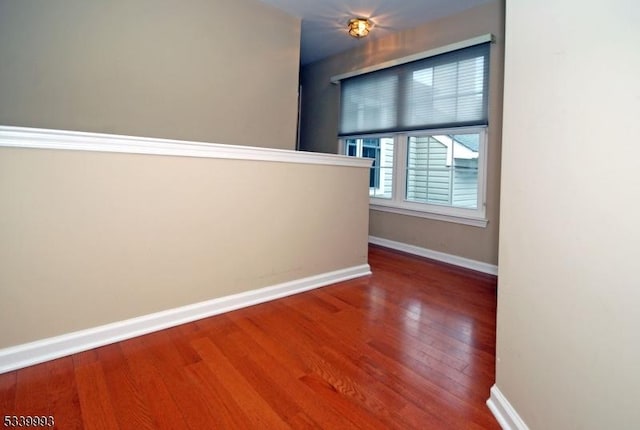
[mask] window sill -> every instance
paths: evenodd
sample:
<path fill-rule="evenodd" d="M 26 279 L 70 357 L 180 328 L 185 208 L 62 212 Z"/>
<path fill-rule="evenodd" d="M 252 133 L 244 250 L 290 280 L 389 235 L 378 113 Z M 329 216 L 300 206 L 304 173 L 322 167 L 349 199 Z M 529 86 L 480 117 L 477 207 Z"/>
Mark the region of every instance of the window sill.
<path fill-rule="evenodd" d="M 372 200 L 370 203 L 370 209 L 373 210 L 392 213 L 442 221 L 468 225 L 476 227 L 487 228 L 488 220 L 484 218 L 480 218 L 463 216 L 447 214 L 443 214 L 412 209 L 386 204 L 380 204 Z"/>

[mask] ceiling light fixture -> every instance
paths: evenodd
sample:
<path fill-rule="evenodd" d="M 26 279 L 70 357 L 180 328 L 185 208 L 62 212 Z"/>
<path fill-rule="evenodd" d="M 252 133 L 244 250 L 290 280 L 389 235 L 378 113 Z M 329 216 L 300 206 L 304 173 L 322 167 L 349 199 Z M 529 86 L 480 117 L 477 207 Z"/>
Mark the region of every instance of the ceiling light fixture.
<path fill-rule="evenodd" d="M 348 28 L 348 33 L 352 36 L 359 39 L 368 35 L 372 26 L 370 21 L 365 18 L 354 18 L 349 21 Z"/>

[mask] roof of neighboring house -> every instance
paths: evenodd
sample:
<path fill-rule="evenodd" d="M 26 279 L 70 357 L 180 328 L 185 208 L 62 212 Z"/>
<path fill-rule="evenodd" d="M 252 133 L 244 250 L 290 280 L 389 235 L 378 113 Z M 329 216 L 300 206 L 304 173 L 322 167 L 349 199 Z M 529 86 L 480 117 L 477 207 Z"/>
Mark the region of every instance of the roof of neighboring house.
<path fill-rule="evenodd" d="M 454 140 L 475 152 L 478 152 L 479 148 L 479 134 L 461 134 L 459 135 L 453 135 Z"/>

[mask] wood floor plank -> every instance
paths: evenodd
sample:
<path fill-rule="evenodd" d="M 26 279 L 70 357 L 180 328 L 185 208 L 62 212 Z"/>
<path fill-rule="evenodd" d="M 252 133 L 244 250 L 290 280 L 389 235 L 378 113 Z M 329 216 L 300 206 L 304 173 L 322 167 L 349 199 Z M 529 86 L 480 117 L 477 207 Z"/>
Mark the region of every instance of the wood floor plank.
<path fill-rule="evenodd" d="M 16 415 L 15 402 L 17 387 L 17 371 L 12 371 L 0 375 L 0 413 L 7 415 Z"/>
<path fill-rule="evenodd" d="M 194 390 L 193 396 L 199 397 L 201 407 L 205 407 L 208 411 L 209 421 L 203 428 L 218 428 L 222 429 L 231 428 L 259 428 L 251 423 L 251 421 L 241 406 L 231 395 L 231 394 L 220 382 L 218 373 L 213 371 L 204 361 L 201 361 L 185 367 L 185 374 Z M 193 418 L 191 413 L 188 418 Z"/>
<path fill-rule="evenodd" d="M 155 423 L 158 429 L 189 428 L 182 413 L 175 402 L 172 394 L 165 383 L 165 376 L 167 375 L 160 372 L 151 357 L 153 357 L 143 345 L 143 338 L 136 338 L 119 344 L 127 363 L 135 380 L 137 385 L 146 397 L 148 406 L 154 418 Z"/>
<path fill-rule="evenodd" d="M 99 348 L 98 355 L 103 368 L 109 394 L 116 416 L 119 426 L 123 430 L 129 429 L 134 430 L 153 429 L 157 427 L 147 404 L 146 397 L 142 392 L 137 384 L 119 345 L 113 344 L 105 347 Z"/>
<path fill-rule="evenodd" d="M 163 359 L 159 359 L 161 352 L 173 349 L 171 344 L 164 346 L 156 344 L 147 345 L 145 336 L 125 341 L 122 346 L 128 361 L 138 378 L 142 380 L 141 384 L 147 392 L 151 403 L 151 408 L 156 411 L 155 418 L 160 428 L 186 428 L 194 430 L 205 428 L 221 428 L 222 423 L 216 410 L 218 406 L 215 402 L 208 403 L 199 380 L 188 367 Z"/>
<path fill-rule="evenodd" d="M 282 339 L 299 346 L 297 353 L 312 371 L 300 379 L 306 383 L 319 395 L 323 395 L 327 402 L 332 405 L 344 415 L 349 416 L 356 422 L 367 428 L 407 428 L 402 425 L 402 420 L 393 411 L 400 409 L 406 405 L 402 398 L 390 398 L 382 399 L 382 390 L 373 390 L 371 385 L 373 381 L 365 374 L 352 367 L 347 367 L 344 360 L 338 364 L 331 363 L 327 356 L 322 354 L 323 345 L 331 341 L 328 337 L 318 336 L 321 332 L 315 331 L 316 337 L 312 340 L 306 335 L 309 331 L 304 329 L 308 327 L 311 321 L 307 320 L 308 314 L 297 312 L 294 308 L 284 305 L 277 305 L 283 307 L 279 314 L 287 314 L 287 320 L 291 323 L 287 328 L 277 325 L 280 321 L 273 316 L 262 317 L 259 321 Z M 288 331 L 288 327 L 296 327 Z"/>
<path fill-rule="evenodd" d="M 357 424 L 348 420 L 332 407 L 317 401 L 314 391 L 300 379 L 312 371 L 301 374 L 287 365 L 281 358 L 284 353 L 277 351 L 268 352 L 260 347 L 258 342 L 254 341 L 255 332 L 249 332 L 244 337 L 232 336 L 229 340 L 236 342 L 242 348 L 248 353 L 244 355 L 242 370 L 250 369 L 251 381 L 253 385 L 270 394 L 267 400 L 278 405 L 274 405 L 274 409 L 278 411 L 282 408 L 287 408 L 287 413 L 282 414 L 287 417 L 296 409 L 304 411 L 303 418 L 299 411 L 289 422 L 293 428 L 298 428 L 296 423 L 300 423 L 303 428 L 308 427 L 311 422 L 321 428 L 329 429 L 340 428 L 358 428 Z M 291 405 L 283 405 L 279 402 L 287 403 Z M 275 392 L 276 396 L 270 396 Z"/>
<path fill-rule="evenodd" d="M 430 382 L 427 384 L 432 387 L 428 390 L 423 386 L 422 388 L 425 394 L 434 393 L 432 403 L 436 405 L 440 405 L 441 399 L 439 395 L 440 387 L 444 387 L 448 389 L 454 388 L 456 393 L 461 394 L 462 397 L 467 397 L 470 388 L 460 384 L 460 379 L 467 380 L 471 378 L 454 369 L 452 373 L 457 380 L 452 380 L 446 373 L 446 365 L 437 361 L 432 360 L 430 364 L 415 360 L 411 355 L 403 356 L 401 361 L 396 354 L 395 361 L 401 363 L 409 362 L 413 365 L 419 362 L 419 368 L 428 371 L 429 378 L 434 380 L 438 383 L 431 386 Z M 340 351 L 357 356 L 362 353 L 368 354 L 370 356 L 376 356 L 380 361 L 380 356 L 372 349 L 368 348 L 368 343 L 360 343 L 360 340 L 351 338 L 349 343 L 342 343 L 337 337 L 335 341 Z M 315 327 L 314 332 L 320 344 L 326 344 L 331 342 L 331 333 L 335 333 L 339 331 L 339 327 L 325 332 L 321 331 L 319 327 Z M 463 399 L 450 397 L 446 400 L 449 405 L 459 409 L 467 406 Z M 410 345 L 405 338 L 400 350 L 408 350 L 412 351 L 416 349 L 415 344 L 420 342 L 414 339 Z M 311 330 L 312 326 L 306 324 L 304 319 L 300 317 L 295 326 Z M 369 385 L 369 395 L 374 392 L 380 390 L 373 390 L 374 386 Z M 386 335 L 382 330 L 375 337 Z M 449 428 L 460 423 L 448 423 Z M 302 308 L 298 313 L 307 315 Z M 297 313 L 296 309 L 291 309 L 289 313 Z M 342 336 L 348 335 L 348 332 L 343 331 Z M 483 391 L 482 401 L 487 392 Z M 351 327 L 352 325 L 346 324 L 342 327 Z M 453 419 L 457 418 L 456 414 L 452 414 Z M 372 332 L 372 328 L 368 328 L 367 332 Z M 367 385 L 372 381 L 365 381 Z M 346 367 L 343 363 L 342 370 Z M 384 370 L 389 371 L 389 366 Z M 469 424 L 470 429 L 473 424 Z M 294 318 L 290 315 L 289 319 Z M 417 378 L 411 378 L 413 381 Z"/>
<path fill-rule="evenodd" d="M 484 401 L 486 396 L 474 397 L 468 388 L 445 376 L 436 370 L 424 365 L 419 361 L 396 351 L 385 349 L 380 351 L 392 363 L 399 364 L 401 371 L 388 374 L 389 378 L 386 383 L 405 398 L 410 399 L 412 403 L 436 414 L 444 420 L 449 422 L 455 420 L 449 426 L 455 428 L 476 428 L 472 422 L 477 420 L 483 423 L 480 428 L 499 428 L 485 409 Z M 377 356 L 380 362 L 385 362 Z M 391 364 L 387 363 L 387 367 Z"/>
<path fill-rule="evenodd" d="M 116 411 L 112 405 L 102 365 L 99 361 L 75 367 L 75 376 L 79 398 L 80 408 L 83 420 L 84 428 L 88 430 L 99 430 L 120 429 L 116 416 Z"/>
<path fill-rule="evenodd" d="M 43 363 L 42 365 L 32 366 L 18 370 L 17 379 L 17 387 L 15 401 L 15 407 L 17 414 L 25 416 L 43 415 L 47 416 L 51 415 L 50 402 L 47 393 L 50 363 Z"/>
<path fill-rule="evenodd" d="M 240 408 L 251 424 L 251 428 L 287 429 L 288 427 L 281 417 L 270 407 L 261 394 L 256 391 L 229 359 L 210 339 L 204 338 L 192 342 L 193 347 L 203 359 L 204 362 L 214 371 L 219 383 L 230 392 L 231 397 L 243 408 Z"/>
<path fill-rule="evenodd" d="M 378 429 L 491 430 L 500 428 L 485 404 L 495 377 L 496 277 L 373 246 L 368 250 L 371 275 L 246 308 L 0 375 L 0 413 L 29 415 L 36 414 L 54 415 L 58 428 L 71 429 L 290 429 Z"/>
<path fill-rule="evenodd" d="M 48 376 L 47 393 L 46 395 L 48 399 L 50 412 L 56 423 L 56 428 L 74 430 L 84 428 L 82 415 L 80 408 L 80 401 L 75 380 L 74 362 L 72 357 L 65 357 L 48 362 L 49 372 Z"/>
<path fill-rule="evenodd" d="M 399 396 L 397 392 L 391 389 L 389 385 L 377 379 L 341 352 L 325 346 L 322 349 L 322 356 L 327 362 L 332 363 L 334 367 L 343 369 L 351 375 L 358 375 L 356 379 L 360 381 L 358 392 L 362 395 L 361 401 L 367 409 L 380 418 L 389 428 L 408 429 L 424 429 L 426 424 L 443 426 L 444 422 L 436 415 L 414 405 L 405 397 Z"/>

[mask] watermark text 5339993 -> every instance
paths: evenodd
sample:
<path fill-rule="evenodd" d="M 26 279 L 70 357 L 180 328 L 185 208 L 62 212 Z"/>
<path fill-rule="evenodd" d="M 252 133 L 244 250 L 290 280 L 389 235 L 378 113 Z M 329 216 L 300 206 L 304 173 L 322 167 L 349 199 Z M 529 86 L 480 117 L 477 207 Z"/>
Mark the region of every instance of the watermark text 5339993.
<path fill-rule="evenodd" d="M 55 424 L 55 420 L 53 416 L 39 415 L 5 415 L 3 418 L 3 426 L 9 428 L 17 428 L 40 427 L 53 427 Z"/>

